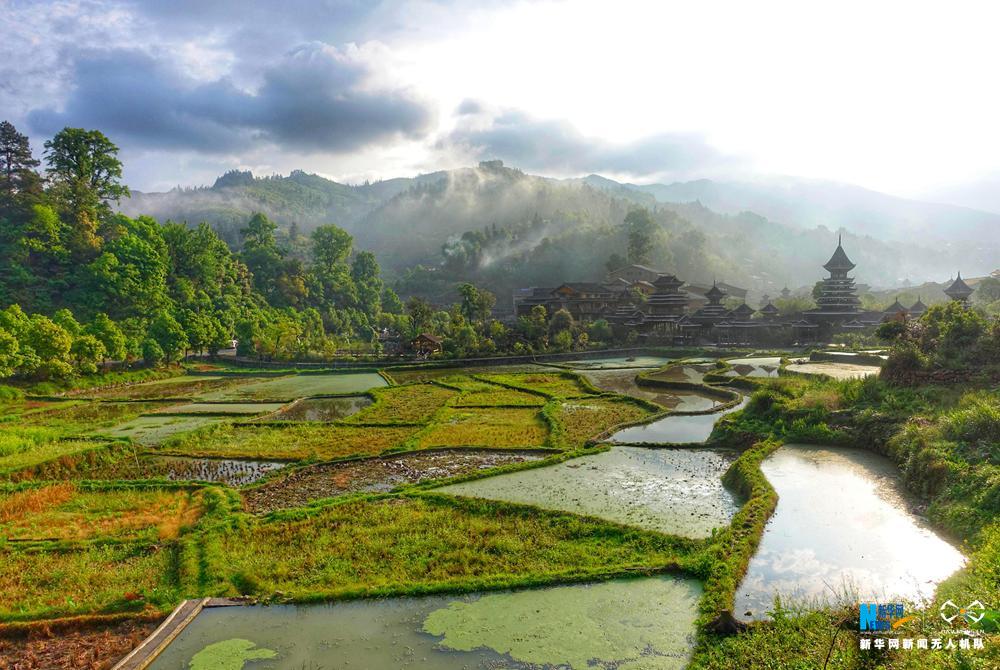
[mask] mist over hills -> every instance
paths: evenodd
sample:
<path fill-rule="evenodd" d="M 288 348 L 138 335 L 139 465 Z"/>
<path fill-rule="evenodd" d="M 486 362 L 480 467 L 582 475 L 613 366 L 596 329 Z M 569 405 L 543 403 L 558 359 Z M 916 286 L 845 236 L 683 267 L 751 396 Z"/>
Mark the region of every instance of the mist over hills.
<path fill-rule="evenodd" d="M 232 246 L 239 246 L 239 230 L 253 211 L 263 211 L 285 229 L 303 235 L 319 224 L 335 223 L 354 235 L 357 247 L 373 250 L 384 268 L 419 294 L 462 280 L 481 282 L 502 295 L 514 287 L 602 279 L 610 255 L 626 256 L 627 238 L 622 222 L 629 209 L 638 205 L 651 209 L 663 232 L 650 264 L 694 282 L 722 279 L 772 294 L 783 286 L 807 286 L 820 276 L 841 228 L 845 246 L 856 263 L 859 282 L 885 287 L 946 279 L 959 269 L 969 276 L 986 273 L 1000 265 L 1000 215 L 960 207 L 902 199 L 854 186 L 790 179 L 751 183 L 702 180 L 670 184 L 639 185 L 620 183 L 594 174 L 582 179 L 558 179 L 529 175 L 493 161 L 474 167 L 348 186 L 298 170 L 284 176 L 258 178 L 236 170 L 220 177 L 211 188 L 178 189 L 165 193 L 137 193 L 121 207 L 129 215 L 147 214 L 161 220 L 211 223 Z"/>

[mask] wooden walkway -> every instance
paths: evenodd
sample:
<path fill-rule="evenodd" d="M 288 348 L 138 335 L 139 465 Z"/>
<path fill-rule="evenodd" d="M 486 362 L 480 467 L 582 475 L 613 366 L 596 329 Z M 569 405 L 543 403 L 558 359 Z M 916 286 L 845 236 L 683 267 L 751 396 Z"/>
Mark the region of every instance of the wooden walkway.
<path fill-rule="evenodd" d="M 152 634 L 131 652 L 114 666 L 112 670 L 145 670 L 202 610 L 211 599 L 206 599 L 187 600 L 181 603 Z"/>

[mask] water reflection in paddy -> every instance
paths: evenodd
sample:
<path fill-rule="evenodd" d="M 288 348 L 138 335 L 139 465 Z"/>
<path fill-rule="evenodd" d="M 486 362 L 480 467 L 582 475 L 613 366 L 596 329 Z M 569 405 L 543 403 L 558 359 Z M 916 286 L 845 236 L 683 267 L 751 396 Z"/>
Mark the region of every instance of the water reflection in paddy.
<path fill-rule="evenodd" d="M 731 359 L 726 362 L 734 369 L 725 374 L 729 375 L 757 377 L 777 377 L 781 361 L 780 357 L 750 357 L 752 358 Z"/>
<path fill-rule="evenodd" d="M 735 457 L 735 452 L 706 449 L 652 449 L 628 447 L 617 447 L 599 454 L 577 458 L 555 465 L 451 485 L 438 490 L 446 493 L 537 505 L 541 507 L 594 516 L 651 530 L 691 537 L 707 537 L 712 529 L 727 525 L 739 507 L 736 497 L 722 485 L 721 476 Z"/>
<path fill-rule="evenodd" d="M 612 435 L 609 441 L 620 444 L 683 444 L 704 442 L 711 434 L 715 423 L 721 416 L 741 409 L 748 402 L 745 397 L 737 406 L 720 412 L 698 415 L 670 415 L 648 424 L 626 428 Z"/>
<path fill-rule="evenodd" d="M 283 670 L 300 670 L 304 668 L 416 668 L 436 670 L 476 670 L 557 668 L 575 670 L 610 667 L 619 670 L 677 670 L 685 666 L 694 643 L 694 621 L 701 589 L 697 581 L 666 576 L 480 595 L 423 597 L 348 602 L 329 605 L 205 608 L 151 666 L 152 670 L 216 670 L 221 659 L 238 669 L 251 659 L 269 659 L 249 666 Z"/>
<path fill-rule="evenodd" d="M 760 618 L 772 606 L 774 593 L 781 593 L 783 602 L 796 601 L 814 605 L 824 601 L 836 602 L 846 591 L 849 602 L 897 598 L 918 599 L 931 595 L 936 584 L 960 568 L 964 561 L 962 555 L 910 512 L 894 467 L 887 459 L 865 450 L 785 445 L 763 462 L 762 471 L 780 496 L 777 508 L 767 525 L 759 548 L 736 595 L 737 614 L 748 611 Z"/>
<path fill-rule="evenodd" d="M 347 397 L 304 399 L 269 417 L 268 420 L 281 421 L 330 422 L 345 418 L 372 404 L 371 398 L 364 396 L 351 396 Z"/>
<path fill-rule="evenodd" d="M 662 367 L 672 360 L 665 357 L 644 355 L 631 357 L 615 357 L 582 359 L 557 363 L 557 365 L 578 370 L 627 369 L 649 368 L 653 369 Z"/>
<path fill-rule="evenodd" d="M 580 373 L 595 386 L 602 390 L 615 392 L 652 401 L 666 408 L 681 411 L 701 411 L 711 409 L 723 401 L 687 390 L 663 389 L 639 386 L 635 381 L 636 376 L 651 369 L 640 369 L 594 370 Z"/>

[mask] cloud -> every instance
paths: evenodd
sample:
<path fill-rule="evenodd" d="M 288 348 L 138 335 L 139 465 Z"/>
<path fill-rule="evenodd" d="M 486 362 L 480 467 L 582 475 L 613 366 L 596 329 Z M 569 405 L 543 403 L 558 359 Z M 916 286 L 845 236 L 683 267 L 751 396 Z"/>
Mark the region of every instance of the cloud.
<path fill-rule="evenodd" d="M 571 174 L 603 172 L 636 176 L 683 174 L 732 167 L 737 161 L 716 151 L 700 135 L 677 133 L 657 134 L 626 143 L 616 143 L 583 135 L 571 124 L 564 120 L 534 118 L 521 111 L 507 110 L 483 122 L 481 115 L 476 121 L 462 123 L 438 144 L 439 148 L 454 149 L 483 158 L 499 158 L 527 170 Z M 478 109 L 464 106 L 459 111 L 464 115 L 474 114 Z"/>
<path fill-rule="evenodd" d="M 374 143 L 424 136 L 433 118 L 428 108 L 404 88 L 372 88 L 373 66 L 366 60 L 367 52 L 356 47 L 341 49 L 315 41 L 296 48 L 262 70 L 260 85 L 254 90 L 244 89 L 225 76 L 202 83 L 179 71 L 170 60 L 137 50 L 121 49 L 82 52 L 74 55 L 73 88 L 61 110 L 50 107 L 32 110 L 27 117 L 33 131 L 50 135 L 66 125 L 99 128 L 113 139 L 127 140 L 135 148 L 189 149 L 205 152 L 235 152 L 250 143 L 276 144 L 307 153 L 352 151 Z"/>

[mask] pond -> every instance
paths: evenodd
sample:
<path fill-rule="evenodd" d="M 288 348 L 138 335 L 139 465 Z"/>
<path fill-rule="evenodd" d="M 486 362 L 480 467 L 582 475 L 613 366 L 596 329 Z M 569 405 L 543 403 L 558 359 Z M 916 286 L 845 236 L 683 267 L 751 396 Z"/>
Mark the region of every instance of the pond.
<path fill-rule="evenodd" d="M 372 404 L 372 400 L 367 396 L 347 396 L 349 397 L 304 399 L 266 418 L 275 421 L 324 422 L 330 422 L 345 418 Z"/>
<path fill-rule="evenodd" d="M 480 670 L 558 668 L 565 670 L 679 670 L 688 662 L 695 639 L 694 621 L 702 588 L 697 581 L 666 576 L 477 595 L 382 599 L 322 605 L 206 608 L 150 666 L 152 670 L 241 670 L 245 663 L 258 659 L 266 661 L 245 666 L 280 670 L 316 670 L 320 668 L 417 668 L 433 670 Z"/>
<path fill-rule="evenodd" d="M 246 486 L 259 480 L 270 472 L 288 466 L 286 462 L 171 456 L 144 455 L 136 458 L 126 457 L 115 463 L 99 467 L 82 473 L 87 479 L 139 479 L 164 478 L 175 481 L 188 480 L 215 482 L 221 483 L 234 487 Z"/>
<path fill-rule="evenodd" d="M 204 400 L 214 400 L 286 401 L 309 396 L 359 393 L 372 388 L 386 386 L 386 380 L 374 371 L 370 373 L 313 374 L 292 375 L 243 383 L 233 387 L 208 393 L 199 397 Z"/>
<path fill-rule="evenodd" d="M 546 508 L 594 516 L 650 530 L 696 538 L 709 536 L 713 528 L 727 525 L 739 507 L 739 500 L 722 485 L 721 477 L 737 455 L 733 451 L 703 449 L 653 449 L 629 447 L 617 447 L 602 453 L 568 460 L 560 464 L 451 485 L 436 490 L 446 493 L 535 505 Z"/>
<path fill-rule="evenodd" d="M 738 376 L 761 377 L 777 377 L 781 362 L 780 357 L 750 357 L 752 358 L 732 359 L 726 361 L 733 369 L 729 372 L 733 372 Z"/>
<path fill-rule="evenodd" d="M 629 369 L 642 368 L 659 368 L 669 363 L 672 359 L 660 356 L 641 355 L 629 357 L 616 357 L 581 359 L 556 363 L 556 365 L 577 370 Z"/>
<path fill-rule="evenodd" d="M 693 391 L 672 389 L 663 389 L 639 386 L 634 380 L 638 374 L 651 370 L 651 368 L 641 369 L 612 369 L 581 372 L 593 385 L 602 390 L 615 392 L 652 401 L 668 409 L 679 411 L 702 411 L 712 409 L 723 401 Z"/>
<path fill-rule="evenodd" d="M 612 435 L 608 441 L 619 444 L 684 444 L 705 442 L 710 436 L 714 426 L 720 417 L 740 409 L 747 403 L 745 396 L 737 406 L 719 412 L 697 415 L 670 415 L 648 424 L 626 428 Z"/>
<path fill-rule="evenodd" d="M 545 458 L 551 453 L 540 451 L 462 449 L 450 449 L 408 453 L 378 458 L 370 458 L 310 466 L 296 470 L 285 476 L 245 492 L 244 499 L 249 512 L 259 513 L 306 505 L 309 501 L 352 492 L 370 492 L 387 491 L 402 484 L 451 477 L 500 466 Z"/>
<path fill-rule="evenodd" d="M 893 598 L 919 599 L 931 596 L 935 585 L 963 566 L 964 559 L 960 552 L 934 533 L 926 523 L 911 513 L 895 468 L 888 459 L 861 449 L 785 445 L 765 460 L 761 470 L 779 494 L 778 507 L 766 526 L 758 551 L 751 562 L 746 576 L 736 592 L 736 614 L 761 619 L 772 606 L 775 592 L 782 594 L 782 601 L 814 606 L 827 602 L 889 601 Z"/>

